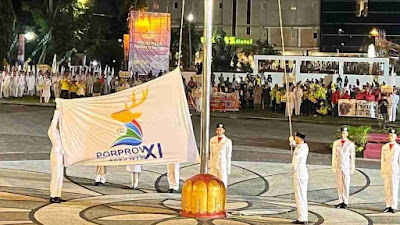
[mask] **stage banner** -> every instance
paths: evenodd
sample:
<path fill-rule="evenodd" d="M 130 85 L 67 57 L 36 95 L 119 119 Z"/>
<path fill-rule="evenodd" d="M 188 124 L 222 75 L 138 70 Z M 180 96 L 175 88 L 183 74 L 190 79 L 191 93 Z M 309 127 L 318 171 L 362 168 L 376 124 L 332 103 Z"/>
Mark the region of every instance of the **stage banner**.
<path fill-rule="evenodd" d="M 123 37 L 124 54 L 124 61 L 127 62 L 128 62 L 129 58 L 129 43 L 130 39 L 129 34 L 124 34 Z"/>
<path fill-rule="evenodd" d="M 357 117 L 376 118 L 378 115 L 378 106 L 377 102 L 372 101 L 358 100 L 351 99 L 351 100 L 344 99 L 340 99 L 338 103 L 339 116 L 348 117 Z"/>
<path fill-rule="evenodd" d="M 56 103 L 60 114 L 59 119 L 60 134 L 63 150 L 65 167 L 76 164 L 83 165 L 123 165 L 138 164 L 142 165 L 193 162 L 197 162 L 198 154 L 191 119 L 179 69 L 176 69 L 169 74 L 135 87 L 116 93 L 102 96 L 67 100 L 57 98 Z"/>
<path fill-rule="evenodd" d="M 130 16 L 130 31 L 129 38 L 130 36 L 129 57 L 129 70 L 134 73 L 137 72 L 141 75 L 146 75 L 151 71 L 155 74 L 161 70 L 169 71 L 170 36 L 171 30 L 171 18 L 169 13 L 159 13 L 139 11 L 131 11 Z"/>
<path fill-rule="evenodd" d="M 394 86 L 384 85 L 386 86 L 381 86 L 381 93 L 389 94 L 393 93 L 394 88 L 392 87 Z"/>
<path fill-rule="evenodd" d="M 18 64 L 23 65 L 25 61 L 25 41 L 24 34 L 20 34 L 18 38 L 18 54 L 17 56 Z"/>
<path fill-rule="evenodd" d="M 339 116 L 356 116 L 356 100 L 352 99 L 351 100 L 345 99 L 340 99 L 338 103 Z"/>
<path fill-rule="evenodd" d="M 215 111 L 239 111 L 240 103 L 239 96 L 238 92 L 230 93 L 217 92 L 213 92 L 211 93 L 210 106 L 210 110 Z M 193 90 L 190 95 L 191 96 L 187 99 L 189 100 L 189 105 L 190 109 L 196 109 L 198 104 L 200 104 L 201 92 L 199 89 L 197 90 Z"/>
<path fill-rule="evenodd" d="M 130 71 L 119 71 L 119 77 L 124 78 L 131 78 L 131 74 Z"/>

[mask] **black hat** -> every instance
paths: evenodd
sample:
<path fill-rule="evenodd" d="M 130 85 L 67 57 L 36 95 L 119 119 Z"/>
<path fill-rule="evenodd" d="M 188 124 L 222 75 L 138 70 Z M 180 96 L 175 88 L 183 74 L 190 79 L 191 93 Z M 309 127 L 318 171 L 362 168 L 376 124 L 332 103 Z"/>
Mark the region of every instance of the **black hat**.
<path fill-rule="evenodd" d="M 389 134 L 396 134 L 396 130 L 392 128 L 391 128 L 388 130 Z"/>
<path fill-rule="evenodd" d="M 218 123 L 216 127 L 218 129 L 219 128 L 223 128 L 224 130 L 224 124 L 220 123 Z"/>
<path fill-rule="evenodd" d="M 304 135 L 304 134 L 299 132 L 295 132 L 295 136 L 301 138 L 301 139 L 305 139 L 306 135 Z"/>
<path fill-rule="evenodd" d="M 348 132 L 348 128 L 346 126 L 342 126 L 344 127 L 341 127 L 340 131 L 343 132 Z"/>

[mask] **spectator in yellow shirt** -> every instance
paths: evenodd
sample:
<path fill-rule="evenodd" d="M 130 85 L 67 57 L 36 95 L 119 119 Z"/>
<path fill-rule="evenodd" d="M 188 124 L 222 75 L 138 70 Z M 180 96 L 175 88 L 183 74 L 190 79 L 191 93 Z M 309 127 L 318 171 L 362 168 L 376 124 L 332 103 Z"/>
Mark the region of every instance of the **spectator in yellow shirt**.
<path fill-rule="evenodd" d="M 71 99 L 73 99 L 77 97 L 77 90 L 78 88 L 75 80 L 73 80 L 69 88 L 70 96 Z"/>
<path fill-rule="evenodd" d="M 60 82 L 61 86 L 61 98 L 66 99 L 68 99 L 69 94 L 70 82 L 67 77 L 68 77 L 68 74 L 65 74 L 63 80 L 62 78 Z"/>
<path fill-rule="evenodd" d="M 79 80 L 78 84 L 77 82 L 77 96 L 80 97 L 85 97 L 85 94 L 86 86 L 82 80 Z"/>
<path fill-rule="evenodd" d="M 276 105 L 276 111 L 279 112 L 281 111 L 281 100 L 282 94 L 280 89 L 277 89 L 275 93 Z"/>

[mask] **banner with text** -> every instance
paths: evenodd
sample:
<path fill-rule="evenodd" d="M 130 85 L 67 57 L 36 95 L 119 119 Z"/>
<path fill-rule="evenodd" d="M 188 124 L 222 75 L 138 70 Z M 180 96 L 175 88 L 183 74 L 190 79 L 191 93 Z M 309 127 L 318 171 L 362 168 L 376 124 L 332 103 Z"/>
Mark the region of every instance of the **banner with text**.
<path fill-rule="evenodd" d="M 57 107 L 60 112 L 60 133 L 63 150 L 65 167 L 76 164 L 87 165 L 100 165 L 161 164 L 191 162 L 196 162 L 198 155 L 197 148 L 187 102 L 180 72 L 177 68 L 171 73 L 149 82 L 123 91 L 108 95 L 96 97 L 69 100 L 61 99 L 56 99 Z"/>
<path fill-rule="evenodd" d="M 379 115 L 377 113 L 378 111 L 378 106 L 377 102 L 372 101 L 358 100 L 353 99 L 349 100 L 345 99 L 341 99 L 338 103 L 339 116 L 348 117 L 358 117 L 375 118 Z"/>
<path fill-rule="evenodd" d="M 211 95 L 210 106 L 210 110 L 215 111 L 239 111 L 240 101 L 238 92 L 230 93 L 216 92 L 212 92 Z M 200 103 L 201 97 L 201 92 L 198 88 L 198 90 L 194 90 L 190 95 L 189 100 L 189 107 L 192 109 L 196 109 L 199 104 L 202 104 Z"/>
<path fill-rule="evenodd" d="M 137 72 L 141 75 L 146 75 L 151 71 L 155 74 L 161 70 L 164 71 L 169 71 L 170 36 L 171 30 L 171 17 L 169 13 L 158 13 L 139 11 L 131 11 L 130 16 L 130 31 L 129 38 L 130 36 L 129 47 L 129 70 L 132 72 Z"/>

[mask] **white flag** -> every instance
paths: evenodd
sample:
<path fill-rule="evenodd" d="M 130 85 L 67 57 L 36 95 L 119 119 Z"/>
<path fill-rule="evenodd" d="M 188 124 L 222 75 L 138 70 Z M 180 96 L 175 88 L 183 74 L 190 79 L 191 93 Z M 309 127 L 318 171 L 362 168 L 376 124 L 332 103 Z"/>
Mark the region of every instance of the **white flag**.
<path fill-rule="evenodd" d="M 59 72 L 57 70 L 57 58 L 55 53 L 54 55 L 52 65 L 52 71 L 50 72 L 55 73 Z"/>
<path fill-rule="evenodd" d="M 112 94 L 103 96 L 68 100 L 57 98 L 56 101 L 59 112 L 60 134 L 65 167 L 76 164 L 89 165 L 125 165 L 138 164 L 143 165 L 194 162 L 198 159 L 198 153 L 191 120 L 180 72 L 178 68 L 165 76 L 132 88 Z"/>

